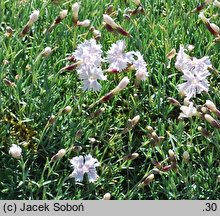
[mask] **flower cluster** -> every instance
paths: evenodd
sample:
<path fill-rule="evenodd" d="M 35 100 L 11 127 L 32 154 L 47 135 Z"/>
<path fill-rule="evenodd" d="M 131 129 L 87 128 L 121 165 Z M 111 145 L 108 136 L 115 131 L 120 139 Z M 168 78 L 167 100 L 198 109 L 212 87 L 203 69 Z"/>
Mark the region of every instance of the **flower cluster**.
<path fill-rule="evenodd" d="M 209 88 L 209 83 L 207 79 L 207 78 L 210 74 L 211 73 L 207 70 L 212 67 L 212 65 L 208 56 L 206 56 L 200 59 L 198 59 L 194 57 L 192 58 L 186 54 L 183 46 L 181 46 L 179 51 L 177 55 L 175 66 L 179 71 L 183 72 L 183 79 L 187 82 L 178 85 L 178 86 L 180 93 L 184 95 L 189 99 L 196 96 L 196 94 L 200 94 L 203 91 L 208 92 Z"/>
<path fill-rule="evenodd" d="M 101 89 L 101 86 L 98 80 L 106 80 L 106 75 L 105 77 L 101 68 L 101 62 L 103 61 L 102 56 L 101 58 L 102 52 L 101 45 L 97 44 L 95 39 L 89 39 L 91 40 L 87 40 L 78 46 L 73 55 L 76 61 L 79 61 L 79 64 L 77 68 L 77 72 L 79 76 L 79 77 L 83 82 L 83 91 L 91 89 L 97 91 Z"/>
<path fill-rule="evenodd" d="M 112 72 L 121 72 L 127 69 L 132 70 L 136 70 L 136 80 L 145 80 L 148 75 L 146 67 L 146 63 L 143 57 L 139 51 L 135 51 L 125 52 L 126 46 L 125 41 L 120 40 L 113 44 L 112 44 L 111 48 L 107 51 L 107 57 L 102 59 L 102 49 L 101 45 L 97 43 L 95 39 L 91 39 L 85 41 L 77 46 L 77 48 L 69 59 L 75 61 L 75 63 L 67 66 L 61 69 L 61 71 L 70 71 L 76 69 L 79 79 L 83 81 L 83 86 L 82 88 L 84 91 L 89 90 L 99 91 L 101 89 L 101 85 L 97 80 L 107 80 L 107 78 L 104 74 L 102 67 L 102 62 L 106 62 L 110 65 L 107 71 Z"/>

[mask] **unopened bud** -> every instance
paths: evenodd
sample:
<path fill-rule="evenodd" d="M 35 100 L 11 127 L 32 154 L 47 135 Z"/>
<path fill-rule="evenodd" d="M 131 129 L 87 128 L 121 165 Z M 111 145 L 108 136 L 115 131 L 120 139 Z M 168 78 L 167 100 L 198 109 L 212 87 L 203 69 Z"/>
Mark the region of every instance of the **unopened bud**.
<path fill-rule="evenodd" d="M 209 24 L 211 28 L 215 33 L 215 35 L 218 35 L 220 33 L 220 29 L 216 24 L 212 23 Z"/>
<path fill-rule="evenodd" d="M 139 0 L 133 0 L 134 3 L 138 6 L 142 5 L 141 4 L 141 1 Z"/>
<path fill-rule="evenodd" d="M 165 172 L 167 172 L 171 170 L 172 169 L 172 165 L 169 165 L 162 167 L 162 171 Z"/>
<path fill-rule="evenodd" d="M 63 109 L 63 113 L 70 113 L 72 110 L 73 109 L 69 106 L 68 106 Z"/>
<path fill-rule="evenodd" d="M 75 152 L 80 152 L 82 149 L 82 147 L 80 146 L 75 146 L 71 149 Z"/>
<path fill-rule="evenodd" d="M 118 26 L 115 22 L 109 15 L 105 14 L 104 13 L 103 18 L 104 22 L 110 26 L 114 29 L 116 29 Z"/>
<path fill-rule="evenodd" d="M 162 172 L 157 168 L 153 168 L 152 171 L 153 174 L 160 174 Z"/>
<path fill-rule="evenodd" d="M 78 26 L 87 27 L 90 25 L 90 20 L 86 19 L 86 20 L 80 22 L 79 20 L 77 23 Z"/>
<path fill-rule="evenodd" d="M 146 126 L 148 127 L 146 128 L 149 133 L 151 133 L 155 130 L 150 126 Z"/>
<path fill-rule="evenodd" d="M 170 60 L 175 57 L 176 53 L 176 49 L 173 48 L 166 56 L 169 60 Z"/>
<path fill-rule="evenodd" d="M 91 118 L 95 117 L 99 117 L 100 116 L 104 113 L 105 109 L 106 108 L 101 108 L 99 109 L 93 113 L 91 114 Z"/>
<path fill-rule="evenodd" d="M 190 158 L 188 151 L 184 151 L 183 156 L 183 160 L 186 162 L 188 162 Z"/>
<path fill-rule="evenodd" d="M 39 10 L 35 10 L 35 12 L 34 10 L 32 14 L 31 14 L 29 18 L 30 18 L 29 23 L 28 21 L 28 25 L 31 25 L 38 20 L 39 16 L 39 12 L 40 14 Z"/>
<path fill-rule="evenodd" d="M 67 16 L 68 12 L 68 10 L 62 10 L 59 15 L 59 16 L 61 20 L 65 18 Z"/>
<path fill-rule="evenodd" d="M 3 79 L 4 82 L 6 86 L 13 87 L 15 86 L 15 83 L 10 81 L 11 80 L 9 80 L 5 78 L 6 79 Z"/>
<path fill-rule="evenodd" d="M 106 10 L 105 12 L 108 16 L 109 15 L 113 12 L 113 5 L 109 5 Z"/>
<path fill-rule="evenodd" d="M 75 23 L 76 24 L 78 20 L 78 16 L 80 5 L 81 4 L 77 2 L 73 4 L 72 9 L 73 19 L 73 23 Z"/>
<path fill-rule="evenodd" d="M 220 2 L 216 0 L 214 0 L 213 5 L 219 8 L 220 8 Z"/>
<path fill-rule="evenodd" d="M 55 115 L 51 115 L 48 121 L 49 124 L 53 124 L 56 120 L 56 119 Z"/>
<path fill-rule="evenodd" d="M 83 132 L 80 128 L 76 133 L 76 135 L 75 135 L 77 139 L 81 138 L 83 133 Z"/>
<path fill-rule="evenodd" d="M 180 106 L 179 100 L 178 102 L 176 99 L 175 99 L 171 97 L 168 97 L 168 99 L 170 103 L 171 104 L 175 106 Z"/>
<path fill-rule="evenodd" d="M 206 100 L 206 104 L 205 102 L 206 107 L 208 107 L 211 111 L 215 111 L 217 109 L 215 104 L 211 101 L 210 100 Z"/>
<path fill-rule="evenodd" d="M 204 115 L 204 116 L 207 121 L 214 127 L 218 129 L 220 129 L 220 125 L 211 115 L 207 114 Z"/>
<path fill-rule="evenodd" d="M 110 200 L 111 196 L 111 194 L 110 193 L 106 193 L 105 195 L 104 193 L 103 200 Z"/>
<path fill-rule="evenodd" d="M 205 24 L 208 23 L 209 23 L 209 21 L 205 16 L 203 12 L 201 12 L 199 13 L 199 17 Z"/>
<path fill-rule="evenodd" d="M 200 133 L 201 131 L 201 135 L 205 137 L 208 137 L 212 134 L 208 131 L 206 130 L 208 129 L 203 128 L 200 126 L 199 125 L 198 130 Z"/>
<path fill-rule="evenodd" d="M 116 88 L 120 91 L 124 89 L 124 87 L 125 89 L 128 84 L 130 82 L 128 77 L 124 77 L 120 82 Z"/>
<path fill-rule="evenodd" d="M 219 183 L 220 181 L 220 175 L 218 175 L 217 180 Z"/>
<path fill-rule="evenodd" d="M 153 181 L 154 179 L 154 174 L 150 174 L 139 186 L 139 187 L 143 187 L 147 185 Z"/>
<path fill-rule="evenodd" d="M 174 151 L 170 149 L 168 152 L 170 161 L 176 161 L 174 152 L 172 152 Z"/>
<path fill-rule="evenodd" d="M 10 146 L 9 153 L 13 158 L 19 159 L 21 157 L 22 149 L 21 150 L 20 146 L 14 144 L 13 143 L 11 148 Z"/>
<path fill-rule="evenodd" d="M 126 160 L 132 160 L 136 159 L 139 155 L 138 153 L 133 153 L 131 154 L 130 154 L 124 157 L 123 159 Z"/>
<path fill-rule="evenodd" d="M 43 56 L 47 57 L 52 53 L 52 49 L 50 47 L 46 47 L 42 53 Z"/>
<path fill-rule="evenodd" d="M 65 149 L 60 149 L 57 154 L 52 157 L 51 160 L 54 161 L 59 160 L 65 155 L 66 151 Z"/>

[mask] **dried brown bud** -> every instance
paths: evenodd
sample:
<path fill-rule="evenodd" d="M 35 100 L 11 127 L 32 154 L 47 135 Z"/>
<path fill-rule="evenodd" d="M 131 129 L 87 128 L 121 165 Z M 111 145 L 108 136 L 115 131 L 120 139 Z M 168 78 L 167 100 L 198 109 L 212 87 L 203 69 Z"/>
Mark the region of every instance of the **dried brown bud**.
<path fill-rule="evenodd" d="M 56 119 L 55 115 L 51 115 L 48 121 L 49 124 L 53 124 L 56 120 Z"/>
<path fill-rule="evenodd" d="M 73 146 L 72 149 L 74 152 L 80 152 L 82 149 L 82 147 L 80 146 Z"/>
<path fill-rule="evenodd" d="M 171 102 L 169 103 L 175 106 L 181 106 L 181 104 L 179 103 L 180 102 L 175 99 L 171 97 L 168 97 L 168 101 Z"/>
<path fill-rule="evenodd" d="M 176 50 L 174 48 L 165 56 L 170 60 L 175 57 L 176 53 Z"/>
<path fill-rule="evenodd" d="M 3 79 L 4 82 L 6 86 L 13 87 L 15 86 L 15 83 L 10 81 L 11 80 L 5 79 Z"/>
<path fill-rule="evenodd" d="M 131 154 L 130 154 L 124 157 L 123 159 L 126 160 L 132 160 L 136 159 L 139 155 L 138 153 L 133 153 Z"/>

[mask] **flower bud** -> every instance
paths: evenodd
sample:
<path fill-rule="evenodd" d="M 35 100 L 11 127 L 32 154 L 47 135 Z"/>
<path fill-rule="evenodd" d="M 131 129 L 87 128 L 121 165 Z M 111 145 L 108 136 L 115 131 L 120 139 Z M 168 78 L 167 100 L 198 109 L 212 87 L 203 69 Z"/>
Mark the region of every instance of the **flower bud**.
<path fill-rule="evenodd" d="M 13 82 L 12 82 L 9 80 L 5 78 L 6 79 L 3 79 L 4 82 L 6 86 L 13 87 L 17 85 Z"/>
<path fill-rule="evenodd" d="M 116 29 L 118 26 L 115 22 L 109 15 L 105 14 L 104 13 L 103 18 L 104 22 L 110 26 L 114 29 Z"/>
<path fill-rule="evenodd" d="M 65 18 L 67 16 L 68 12 L 68 10 L 62 10 L 59 15 L 59 16 L 61 20 Z"/>
<path fill-rule="evenodd" d="M 57 154 L 52 157 L 51 160 L 54 161 L 59 160 L 65 155 L 66 151 L 65 149 L 60 149 Z"/>
<path fill-rule="evenodd" d="M 207 114 L 204 115 L 204 116 L 207 121 L 214 127 L 218 129 L 220 129 L 220 125 L 211 115 Z"/>
<path fill-rule="evenodd" d="M 160 174 L 162 172 L 157 168 L 153 168 L 152 171 L 153 174 Z"/>
<path fill-rule="evenodd" d="M 170 149 L 168 152 L 170 161 L 173 161 L 177 159 L 175 159 L 175 155 L 173 151 L 173 150 Z"/>
<path fill-rule="evenodd" d="M 188 162 L 190 158 L 188 151 L 184 151 L 183 156 L 183 160 L 186 162 Z"/>
<path fill-rule="evenodd" d="M 90 20 L 87 19 L 81 22 L 79 20 L 77 23 L 78 26 L 87 27 L 90 25 Z"/>
<path fill-rule="evenodd" d="M 169 60 L 170 60 L 175 57 L 176 53 L 176 49 L 173 48 L 166 56 Z"/>
<path fill-rule="evenodd" d="M 56 119 L 55 115 L 51 115 L 48 121 L 48 124 L 53 124 L 56 120 Z"/>
<path fill-rule="evenodd" d="M 141 1 L 139 0 L 133 0 L 134 3 L 138 6 L 142 5 L 141 4 Z"/>
<path fill-rule="evenodd" d="M 205 102 L 206 107 L 208 107 L 211 111 L 215 111 L 217 109 L 215 104 L 211 101 L 210 100 L 206 100 L 206 104 Z"/>
<path fill-rule="evenodd" d="M 109 5 L 105 12 L 108 16 L 109 15 L 112 13 L 113 9 L 113 5 Z"/>
<path fill-rule="evenodd" d="M 175 99 L 171 97 L 168 97 L 168 99 L 170 103 L 171 104 L 175 106 L 180 106 L 179 100 L 178 102 L 176 99 Z"/>
<path fill-rule="evenodd" d="M 211 134 L 208 130 L 207 132 L 207 129 L 203 128 L 200 126 L 197 128 L 200 133 L 201 131 L 201 135 L 205 137 L 209 137 Z"/>
<path fill-rule="evenodd" d="M 130 82 L 128 77 L 124 77 L 120 82 L 117 87 L 119 90 L 120 91 L 124 89 L 124 87 L 125 89 L 128 84 Z"/>
<path fill-rule="evenodd" d="M 83 149 L 82 148 L 81 146 L 76 146 L 72 147 L 72 150 L 75 152 L 79 152 Z"/>
<path fill-rule="evenodd" d="M 10 146 L 9 153 L 13 158 L 19 159 L 21 157 L 22 149 L 21 150 L 20 146 L 14 144 L 13 143 L 11 148 Z"/>
<path fill-rule="evenodd" d="M 63 113 L 70 113 L 72 110 L 73 109 L 69 106 L 68 106 L 63 109 Z"/>
<path fill-rule="evenodd" d="M 31 25 L 38 20 L 39 16 L 39 10 L 37 10 L 33 11 L 34 12 L 30 15 L 29 19 L 30 17 L 29 24 L 30 25 Z"/>
<path fill-rule="evenodd" d="M 216 0 L 214 0 L 213 5 L 219 8 L 220 8 L 220 2 Z"/>
<path fill-rule="evenodd" d="M 209 24 L 211 28 L 215 33 L 217 36 L 220 32 L 220 29 L 216 24 L 212 23 Z"/>
<path fill-rule="evenodd" d="M 205 24 L 208 23 L 209 23 L 209 21 L 205 16 L 203 12 L 201 12 L 199 13 L 199 17 Z"/>
<path fill-rule="evenodd" d="M 149 133 L 151 133 L 155 130 L 150 126 L 146 126 L 148 127 L 146 128 Z"/>
<path fill-rule="evenodd" d="M 73 23 L 75 23 L 76 24 L 78 20 L 78 16 L 80 5 L 80 4 L 81 3 L 77 2 L 73 4 L 72 9 L 73 19 Z"/>
<path fill-rule="evenodd" d="M 220 181 L 220 175 L 218 175 L 217 180 L 219 183 Z"/>
<path fill-rule="evenodd" d="M 139 187 L 143 187 L 147 185 L 153 181 L 154 179 L 154 174 L 150 174 L 150 175 L 146 177 L 146 178 L 139 186 Z"/>
<path fill-rule="evenodd" d="M 111 194 L 110 193 L 106 193 L 103 197 L 103 200 L 110 200 L 111 196 Z"/>
<path fill-rule="evenodd" d="M 139 155 L 138 153 L 134 153 L 126 155 L 123 159 L 126 160 L 132 160 L 136 159 Z"/>
<path fill-rule="evenodd" d="M 52 53 L 52 49 L 50 47 L 46 47 L 42 53 L 43 56 L 47 57 Z"/>

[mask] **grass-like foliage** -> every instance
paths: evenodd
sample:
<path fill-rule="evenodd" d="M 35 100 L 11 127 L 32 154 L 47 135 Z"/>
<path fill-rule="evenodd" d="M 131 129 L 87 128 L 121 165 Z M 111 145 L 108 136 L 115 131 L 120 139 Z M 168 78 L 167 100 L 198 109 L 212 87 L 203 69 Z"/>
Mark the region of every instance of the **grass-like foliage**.
<path fill-rule="evenodd" d="M 213 26 L 203 22 L 199 16 L 200 8 L 196 7 L 204 2 L 188 0 L 142 0 L 138 7 L 132 0 L 81 0 L 78 18 L 80 22 L 89 19 L 83 26 L 73 20 L 72 7 L 74 0 L 32 0 L 0 0 L 0 173 L 0 199 L 102 199 L 106 193 L 111 193 L 111 199 L 119 200 L 124 199 L 220 199 L 219 177 L 220 171 L 220 140 L 218 111 L 210 109 L 204 105 L 209 99 L 220 109 L 219 72 L 219 34 L 214 31 Z M 208 77 L 209 85 L 209 92 L 203 91 L 190 99 L 197 112 L 180 119 L 180 113 L 190 104 L 186 100 L 184 109 L 184 97 L 179 92 L 178 85 L 184 82 L 183 73 L 175 68 L 176 57 L 167 54 L 173 49 L 179 50 L 180 46 L 194 45 L 194 50 L 184 52 L 197 58 L 209 56 L 212 66 Z M 65 71 L 66 66 L 76 63 L 67 60 L 82 42 L 95 38 L 102 47 L 102 68 L 107 80 L 98 80 L 102 87 L 99 91 L 83 91 L 77 68 Z M 117 73 L 108 72 L 107 52 L 118 40 L 124 40 L 126 45 L 125 52 L 139 51 L 146 62 L 148 75 L 145 80 L 136 80 L 135 70 L 127 68 Z M 89 155 L 98 160 L 90 167 L 93 174 L 97 171 L 96 181 L 90 181 L 88 169 L 84 163 L 83 172 L 87 173 L 82 181 L 76 178 L 76 165 L 71 158 L 86 160 Z M 212 23 L 218 25 L 220 9 L 211 3 L 203 6 L 202 10 Z M 115 29 L 103 24 L 103 16 L 106 12 L 120 27 Z M 122 91 L 111 92 L 125 76 L 130 80 Z M 29 18 L 34 10 L 39 10 L 39 18 L 29 25 Z M 61 10 L 68 10 L 67 16 L 59 17 Z M 45 47 L 50 47 L 52 52 L 44 53 Z"/>

